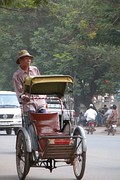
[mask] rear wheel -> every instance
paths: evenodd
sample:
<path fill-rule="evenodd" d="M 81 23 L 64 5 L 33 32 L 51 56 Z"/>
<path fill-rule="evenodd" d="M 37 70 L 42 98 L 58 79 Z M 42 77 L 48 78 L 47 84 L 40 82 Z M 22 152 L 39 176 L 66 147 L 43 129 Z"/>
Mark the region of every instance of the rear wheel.
<path fill-rule="evenodd" d="M 30 153 L 28 152 L 27 151 L 26 146 L 25 137 L 22 131 L 18 133 L 16 145 L 16 160 L 17 172 L 20 180 L 24 180 L 30 169 L 30 160 L 29 162 L 30 157 Z"/>
<path fill-rule="evenodd" d="M 91 134 L 93 134 L 93 129 L 91 129 Z"/>
<path fill-rule="evenodd" d="M 90 126 L 87 127 L 89 128 L 85 130 L 87 130 L 87 134 L 91 133 L 90 132 Z"/>
<path fill-rule="evenodd" d="M 76 146 L 77 150 L 76 148 L 76 153 L 73 163 L 73 167 L 74 173 L 76 177 L 78 180 L 82 179 L 82 178 L 84 174 L 86 162 L 86 152 L 83 152 L 83 143 L 82 139 L 78 138 L 77 138 L 76 142 Z M 80 133 L 79 131 L 75 131 L 75 134 L 73 135 L 79 135 L 80 137 Z"/>
<path fill-rule="evenodd" d="M 108 131 L 107 134 L 109 135 L 110 134 L 110 130 L 106 130 Z"/>
<path fill-rule="evenodd" d="M 108 133 L 109 136 L 111 132 L 111 127 L 107 129 Z"/>
<path fill-rule="evenodd" d="M 93 126 L 92 128 L 91 126 L 91 134 L 93 134 L 94 130 Z"/>
<path fill-rule="evenodd" d="M 116 130 L 113 128 L 112 129 L 112 135 L 115 135 Z"/>

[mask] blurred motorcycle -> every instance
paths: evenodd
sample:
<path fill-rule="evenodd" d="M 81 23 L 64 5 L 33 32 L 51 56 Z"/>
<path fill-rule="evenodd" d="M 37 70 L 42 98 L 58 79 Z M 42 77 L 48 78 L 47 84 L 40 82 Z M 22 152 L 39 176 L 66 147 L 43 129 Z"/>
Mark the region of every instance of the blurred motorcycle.
<path fill-rule="evenodd" d="M 93 134 L 94 131 L 96 131 L 95 127 L 96 123 L 96 121 L 92 120 L 91 120 L 87 122 L 86 126 L 87 134 Z"/>
<path fill-rule="evenodd" d="M 117 122 L 118 121 L 114 120 L 110 122 L 110 126 L 107 128 L 108 136 L 111 132 L 112 135 L 115 135 L 117 127 Z"/>

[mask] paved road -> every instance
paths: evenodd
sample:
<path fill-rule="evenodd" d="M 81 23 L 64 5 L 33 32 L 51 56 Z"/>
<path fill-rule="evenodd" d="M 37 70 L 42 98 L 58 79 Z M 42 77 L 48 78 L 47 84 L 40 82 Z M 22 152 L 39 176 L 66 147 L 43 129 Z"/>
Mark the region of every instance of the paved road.
<path fill-rule="evenodd" d="M 101 135 L 106 134 L 108 133 L 104 131 L 106 130 L 105 129 L 107 128 L 103 127 L 96 127 L 96 132 L 95 130 L 94 134 L 103 134 Z M 117 126 L 116 135 L 120 135 L 120 126 Z"/>
<path fill-rule="evenodd" d="M 97 131 L 92 135 L 87 135 L 86 133 L 87 143 L 87 160 L 85 173 L 83 179 L 84 180 L 119 180 L 120 178 L 120 128 L 118 128 L 117 134 L 114 136 L 110 135 L 108 136 L 104 130 L 105 129 L 104 127 L 100 128 L 97 127 Z M 15 147 L 16 137 L 13 133 L 10 137 L 0 132 L 0 180 L 18 180 L 16 169 L 15 156 Z M 72 167 L 61 167 L 63 168 L 58 168 L 52 171 L 54 172 L 50 174 L 49 170 L 45 169 L 37 168 L 31 168 L 31 169 L 26 179 L 27 180 L 75 180 L 75 178 Z"/>

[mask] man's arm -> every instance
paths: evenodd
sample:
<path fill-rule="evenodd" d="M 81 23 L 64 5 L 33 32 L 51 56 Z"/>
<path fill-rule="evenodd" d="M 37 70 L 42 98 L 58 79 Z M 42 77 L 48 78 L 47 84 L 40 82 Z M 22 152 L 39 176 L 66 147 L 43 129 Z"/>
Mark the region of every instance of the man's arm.
<path fill-rule="evenodd" d="M 21 103 L 21 98 L 22 90 L 23 86 L 22 83 L 17 76 L 16 77 L 14 73 L 13 77 L 12 81 L 13 80 L 14 91 L 15 90 L 19 103 Z"/>

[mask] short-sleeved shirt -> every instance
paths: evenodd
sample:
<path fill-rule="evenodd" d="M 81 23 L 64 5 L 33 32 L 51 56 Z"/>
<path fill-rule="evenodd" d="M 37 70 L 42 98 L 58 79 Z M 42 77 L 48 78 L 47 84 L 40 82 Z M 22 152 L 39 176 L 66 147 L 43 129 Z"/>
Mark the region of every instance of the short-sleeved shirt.
<path fill-rule="evenodd" d="M 107 117 L 108 120 L 109 118 L 112 114 L 112 108 L 108 109 L 105 113 L 104 116 Z"/>
<path fill-rule="evenodd" d="M 117 121 L 117 115 L 118 117 L 117 110 L 113 109 L 112 109 L 112 113 L 110 117 L 109 118 L 110 121 Z"/>
<path fill-rule="evenodd" d="M 94 109 L 90 108 L 85 112 L 84 116 L 85 116 L 87 121 L 94 120 L 96 119 L 97 113 Z"/>
<path fill-rule="evenodd" d="M 26 72 L 20 68 L 13 74 L 13 82 L 14 88 L 19 102 L 21 105 L 21 100 L 20 96 L 21 96 L 23 90 L 23 86 L 25 78 L 25 77 L 29 76 L 33 76 L 40 75 L 40 73 L 37 67 L 33 66 L 30 66 L 29 68 L 29 72 Z M 44 98 L 45 96 L 43 95 L 41 95 L 38 97 L 42 99 L 31 99 L 30 102 L 26 103 L 26 105 L 24 107 L 24 111 L 34 110 L 39 108 L 39 106 L 42 107 L 40 106 L 44 107 L 46 106 L 46 102 Z M 35 108 L 34 107 L 35 105 Z"/>

